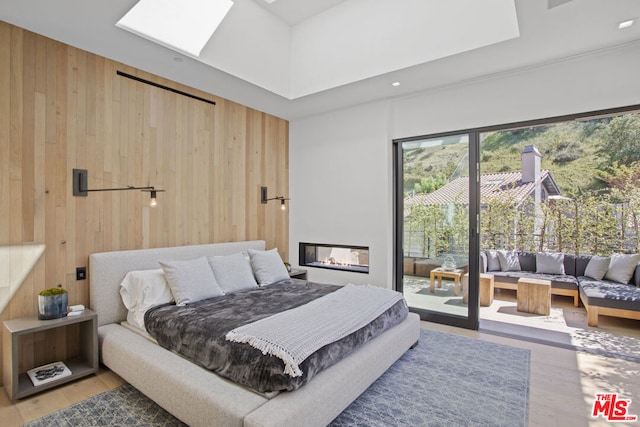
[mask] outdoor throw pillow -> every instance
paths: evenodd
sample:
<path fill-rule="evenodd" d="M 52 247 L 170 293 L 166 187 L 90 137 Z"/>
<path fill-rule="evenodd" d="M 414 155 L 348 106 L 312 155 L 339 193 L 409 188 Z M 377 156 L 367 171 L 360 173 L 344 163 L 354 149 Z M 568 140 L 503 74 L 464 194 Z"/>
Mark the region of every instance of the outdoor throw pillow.
<path fill-rule="evenodd" d="M 584 273 L 585 276 L 590 277 L 597 280 L 602 280 L 606 273 L 609 267 L 610 261 L 611 260 L 607 257 L 593 256 L 588 263 Z"/>
<path fill-rule="evenodd" d="M 521 271 L 519 260 L 518 253 L 514 251 L 499 250 L 497 252 L 500 265 L 501 271 Z"/>
<path fill-rule="evenodd" d="M 497 251 L 493 250 L 487 250 L 485 252 L 487 259 L 487 271 L 500 271 L 501 268 L 500 263 L 498 256 Z"/>
<path fill-rule="evenodd" d="M 609 267 L 605 276 L 604 279 L 627 284 L 633 275 L 636 267 L 640 261 L 640 254 L 626 255 L 628 254 L 612 254 Z"/>
<path fill-rule="evenodd" d="M 564 266 L 564 253 L 550 253 L 544 252 L 542 253 L 536 253 L 536 273 L 565 275 Z"/>

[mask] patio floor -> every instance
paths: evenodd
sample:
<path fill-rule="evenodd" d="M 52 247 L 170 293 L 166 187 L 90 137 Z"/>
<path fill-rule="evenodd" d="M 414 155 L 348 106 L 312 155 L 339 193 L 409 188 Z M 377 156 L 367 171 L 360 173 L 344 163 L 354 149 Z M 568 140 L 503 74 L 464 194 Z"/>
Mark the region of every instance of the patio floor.
<path fill-rule="evenodd" d="M 480 307 L 480 331 L 506 336 L 512 336 L 584 351 L 595 354 L 621 358 L 640 362 L 640 321 L 604 316 L 600 316 L 598 327 L 588 327 L 586 309 L 581 305 L 575 308 L 571 297 L 552 295 L 550 316 L 544 316 L 520 312 L 517 311 L 516 291 L 500 289 L 495 289 L 494 300 L 490 307 Z M 406 277 L 404 281 L 404 295 L 410 307 L 413 307 L 467 316 L 467 305 L 462 302 L 462 294 L 455 296 L 453 290 L 454 285 L 452 280 L 444 280 L 441 289 L 436 288 L 432 294 L 429 290 L 429 280 L 422 277 Z"/>

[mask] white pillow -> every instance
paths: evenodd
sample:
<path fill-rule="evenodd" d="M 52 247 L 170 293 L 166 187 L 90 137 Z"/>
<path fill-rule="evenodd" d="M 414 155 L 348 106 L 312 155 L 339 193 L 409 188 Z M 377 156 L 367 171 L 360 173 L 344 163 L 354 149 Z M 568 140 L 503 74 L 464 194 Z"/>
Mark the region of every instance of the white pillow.
<path fill-rule="evenodd" d="M 249 249 L 248 251 L 250 256 L 252 269 L 259 285 L 263 286 L 272 284 L 290 278 L 289 274 L 276 248 L 266 251 L 261 251 Z"/>
<path fill-rule="evenodd" d="M 609 267 L 605 276 L 604 279 L 627 284 L 633 275 L 636 267 L 640 262 L 640 254 L 627 255 L 623 254 L 613 254 L 611 257 Z"/>
<path fill-rule="evenodd" d="M 135 327 L 145 330 L 144 321 L 144 316 L 147 310 L 155 306 L 173 302 L 174 299 L 166 280 L 162 269 L 150 270 L 132 271 L 126 274 L 121 284 L 120 293 L 123 303 L 128 310 L 127 319 L 128 323 Z"/>
<path fill-rule="evenodd" d="M 218 284 L 212 270 L 205 256 L 196 259 L 183 261 L 163 261 L 159 262 L 165 273 L 166 278 L 177 305 L 181 306 L 199 301 L 205 299 L 223 295 L 224 293 Z"/>
<path fill-rule="evenodd" d="M 585 270 L 584 275 L 588 277 L 598 280 L 602 280 L 606 273 L 609 267 L 610 261 L 611 260 L 607 257 L 593 256 L 588 263 Z"/>
<path fill-rule="evenodd" d="M 514 251 L 498 250 L 497 253 L 499 261 L 501 271 L 521 271 L 521 268 L 519 260 L 518 253 Z"/>
<path fill-rule="evenodd" d="M 543 253 L 536 253 L 536 273 L 565 275 L 564 264 L 564 253 L 551 253 L 545 252 Z"/>
<path fill-rule="evenodd" d="M 258 287 L 249 261 L 241 252 L 233 255 L 209 257 L 208 262 L 222 290 L 226 293 L 231 293 Z"/>
<path fill-rule="evenodd" d="M 493 250 L 486 250 L 485 253 L 486 253 L 487 261 L 487 271 L 500 271 L 501 268 L 499 259 L 497 253 L 497 251 Z"/>

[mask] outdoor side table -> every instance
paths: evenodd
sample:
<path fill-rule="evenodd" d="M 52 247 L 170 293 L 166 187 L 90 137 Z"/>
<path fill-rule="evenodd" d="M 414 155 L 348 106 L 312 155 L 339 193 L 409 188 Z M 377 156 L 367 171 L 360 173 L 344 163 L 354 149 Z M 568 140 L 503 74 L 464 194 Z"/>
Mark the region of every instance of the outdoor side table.
<path fill-rule="evenodd" d="M 550 313 L 551 291 L 551 281 L 531 278 L 521 278 L 518 280 L 517 299 L 517 311 L 548 316 Z"/>
<path fill-rule="evenodd" d="M 452 278 L 454 281 L 454 295 L 459 295 L 460 289 L 460 281 L 465 271 L 461 269 L 447 270 L 440 267 L 433 269 L 430 273 L 430 292 L 433 293 L 434 291 L 435 280 L 437 277 L 438 283 L 438 288 L 442 288 L 442 278 Z"/>

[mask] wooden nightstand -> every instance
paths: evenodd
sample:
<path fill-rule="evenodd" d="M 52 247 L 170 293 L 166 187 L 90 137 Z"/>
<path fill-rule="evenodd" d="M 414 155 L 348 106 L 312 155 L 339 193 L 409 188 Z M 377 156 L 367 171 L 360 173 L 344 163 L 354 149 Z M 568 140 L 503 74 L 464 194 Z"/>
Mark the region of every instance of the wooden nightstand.
<path fill-rule="evenodd" d="M 296 268 L 290 270 L 288 275 L 292 278 L 300 279 L 303 280 L 307 280 L 307 270 L 305 269 L 294 269 Z"/>
<path fill-rule="evenodd" d="M 84 310 L 80 315 L 48 320 L 39 320 L 35 317 L 8 320 L 3 322 L 5 329 L 3 336 L 3 376 L 5 389 L 12 401 L 25 397 L 30 395 L 97 372 L 98 368 L 98 353 L 97 314 L 90 310 Z M 19 366 L 22 349 L 21 342 L 21 336 L 66 328 L 71 325 L 77 325 L 77 357 L 62 360 L 73 374 L 42 385 L 34 386 L 25 372 L 29 369 L 61 360 L 54 354 L 34 366 L 23 366 L 24 372 L 19 372 Z M 67 348 L 71 347 L 67 342 Z"/>

